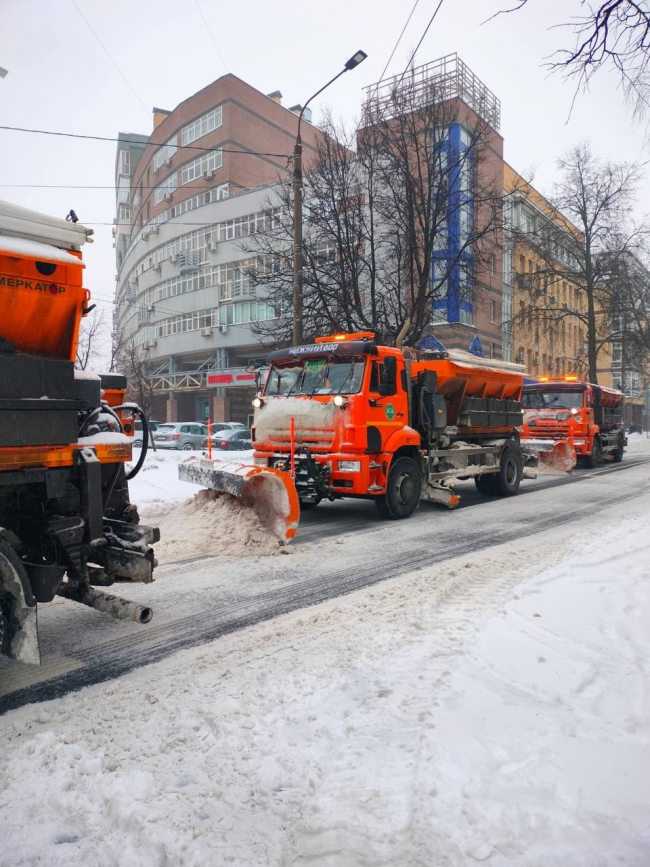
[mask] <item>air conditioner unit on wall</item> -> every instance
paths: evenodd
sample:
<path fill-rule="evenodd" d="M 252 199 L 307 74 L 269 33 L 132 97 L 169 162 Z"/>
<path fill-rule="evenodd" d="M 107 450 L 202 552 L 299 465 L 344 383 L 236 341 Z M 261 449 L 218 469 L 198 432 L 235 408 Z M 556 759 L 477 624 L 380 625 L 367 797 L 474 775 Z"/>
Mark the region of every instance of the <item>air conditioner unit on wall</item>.
<path fill-rule="evenodd" d="M 224 324 L 222 324 L 218 326 L 218 328 L 219 332 L 223 334 L 227 333 L 228 329 L 228 325 Z"/>
<path fill-rule="evenodd" d="M 212 178 L 214 174 L 214 170 L 205 170 L 203 173 L 203 178 L 207 180 Z"/>
<path fill-rule="evenodd" d="M 160 272 L 161 270 L 161 264 L 160 262 L 156 262 L 152 265 L 152 269 L 157 272 Z"/>
<path fill-rule="evenodd" d="M 210 327 L 205 327 L 201 329 L 201 336 L 203 337 L 207 337 L 211 336 L 212 332 L 212 328 Z"/>
<path fill-rule="evenodd" d="M 211 241 L 206 243 L 206 248 L 208 252 L 216 252 L 218 248 L 218 242 L 216 241 Z"/>
<path fill-rule="evenodd" d="M 163 198 L 164 201 L 171 201 L 173 193 L 170 191 L 164 193 Z"/>
<path fill-rule="evenodd" d="M 164 161 L 164 166 L 171 166 L 172 159 L 170 158 L 172 157 L 167 157 Z"/>
<path fill-rule="evenodd" d="M 176 264 L 178 260 L 178 255 L 176 254 L 171 254 L 169 258 L 169 262 L 172 264 Z"/>

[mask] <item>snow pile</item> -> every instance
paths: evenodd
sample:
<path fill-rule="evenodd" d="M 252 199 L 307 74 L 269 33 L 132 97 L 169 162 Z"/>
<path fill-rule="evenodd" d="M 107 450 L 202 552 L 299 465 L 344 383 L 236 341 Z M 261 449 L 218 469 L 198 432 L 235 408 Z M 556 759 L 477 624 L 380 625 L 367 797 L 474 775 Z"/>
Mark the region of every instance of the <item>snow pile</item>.
<path fill-rule="evenodd" d="M 129 484 L 130 500 L 137 505 L 144 522 L 149 513 L 150 507 L 165 503 L 182 501 L 190 499 L 200 490 L 199 486 L 178 479 L 178 466 L 180 462 L 187 460 L 189 452 L 159 449 L 156 453 L 150 448 L 141 471 Z M 223 456 L 224 462 L 233 460 L 243 463 L 252 463 L 252 450 L 245 451 L 213 452 L 213 458 Z M 137 461 L 141 450 L 133 449 L 133 464 Z M 129 463 L 127 470 L 133 465 Z M 200 454 L 196 452 L 190 454 Z"/>
<path fill-rule="evenodd" d="M 264 528 L 254 510 L 235 497 L 202 489 L 190 500 L 180 504 L 172 503 L 146 510 L 146 522 L 160 528 L 161 540 L 154 546 L 156 559 L 162 563 L 203 555 L 224 555 L 235 557 L 277 553 L 279 549 L 278 539 L 271 531 Z"/>
<path fill-rule="evenodd" d="M 225 637 L 113 681 L 44 705 L 23 708 L 2 718 L 5 748 L 0 757 L 0 863 L 18 867 L 41 863 L 54 867 L 236 864 L 240 867 L 415 865 L 514 867 L 646 867 L 649 851 L 650 724 L 648 714 L 650 512 L 647 497 L 633 501 L 625 523 L 604 512 L 581 537 L 573 525 L 424 570 Z"/>

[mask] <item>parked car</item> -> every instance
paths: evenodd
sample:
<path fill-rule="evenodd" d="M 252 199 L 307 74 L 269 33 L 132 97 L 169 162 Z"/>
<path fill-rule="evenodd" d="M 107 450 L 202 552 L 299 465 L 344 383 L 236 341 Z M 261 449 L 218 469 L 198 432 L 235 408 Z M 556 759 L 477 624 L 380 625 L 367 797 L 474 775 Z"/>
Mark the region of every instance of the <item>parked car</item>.
<path fill-rule="evenodd" d="M 247 430 L 246 425 L 240 423 L 230 422 L 215 422 L 211 424 L 213 444 L 214 444 L 215 439 L 220 438 L 227 433 L 236 430 Z M 207 447 L 207 435 L 202 444 L 203 448 Z"/>
<path fill-rule="evenodd" d="M 138 448 L 142 448 L 143 442 L 142 437 L 143 433 L 143 429 L 141 420 L 137 419 L 134 422 L 134 436 L 133 447 Z M 152 446 L 152 435 L 162 423 L 148 419 L 149 431 L 149 445 Z"/>
<path fill-rule="evenodd" d="M 217 435 L 212 437 L 212 447 L 219 450 L 247 450 L 252 447 L 251 434 L 251 429 L 244 428 L 222 433 L 222 435 Z"/>
<path fill-rule="evenodd" d="M 200 449 L 202 441 L 207 437 L 207 426 L 199 423 L 164 423 L 159 425 L 153 436 L 154 441 L 157 448 L 163 448 L 189 450 Z"/>

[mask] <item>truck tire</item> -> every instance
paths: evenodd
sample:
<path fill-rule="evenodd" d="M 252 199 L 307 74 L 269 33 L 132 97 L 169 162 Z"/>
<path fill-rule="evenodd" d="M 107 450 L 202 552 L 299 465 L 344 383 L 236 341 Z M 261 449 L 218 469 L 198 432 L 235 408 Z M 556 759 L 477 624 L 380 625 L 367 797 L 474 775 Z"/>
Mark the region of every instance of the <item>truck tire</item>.
<path fill-rule="evenodd" d="M 623 437 L 619 436 L 616 449 L 612 452 L 613 458 L 613 463 L 618 463 L 622 462 L 624 453 L 624 444 Z"/>
<path fill-rule="evenodd" d="M 602 457 L 599 438 L 595 436 L 593 440 L 592 450 L 590 454 L 583 457 L 583 466 L 590 469 L 596 468 Z"/>
<path fill-rule="evenodd" d="M 509 442 L 504 448 L 501 454 L 499 473 L 494 475 L 494 493 L 498 496 L 506 497 L 515 495 L 518 492 L 523 474 L 523 466 L 521 454 L 517 446 Z"/>
<path fill-rule="evenodd" d="M 300 507 L 301 511 L 307 511 L 312 510 L 318 506 L 322 499 L 322 495 L 317 494 L 310 497 L 300 498 Z"/>
<path fill-rule="evenodd" d="M 29 588 L 29 581 L 23 563 L 7 540 L 0 536 L 0 652 L 4 655 L 27 663 L 40 664 L 40 655 L 38 646 L 36 602 Z"/>
<path fill-rule="evenodd" d="M 477 490 L 481 496 L 493 496 L 496 494 L 495 483 L 497 479 L 494 473 L 480 475 L 474 478 L 475 485 Z"/>
<path fill-rule="evenodd" d="M 377 508 L 382 518 L 390 520 L 397 520 L 410 517 L 415 511 L 419 503 L 420 499 L 422 480 L 420 471 L 415 461 L 408 457 L 400 457 L 395 460 L 390 467 L 386 493 L 375 499 Z"/>

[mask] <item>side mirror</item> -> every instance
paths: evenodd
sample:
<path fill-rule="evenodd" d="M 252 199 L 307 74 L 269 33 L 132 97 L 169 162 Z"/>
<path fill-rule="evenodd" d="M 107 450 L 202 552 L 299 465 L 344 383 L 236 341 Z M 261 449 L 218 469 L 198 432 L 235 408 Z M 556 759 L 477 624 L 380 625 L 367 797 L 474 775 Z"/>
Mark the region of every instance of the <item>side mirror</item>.
<path fill-rule="evenodd" d="M 379 393 L 383 396 L 391 396 L 397 393 L 397 359 L 393 356 L 387 356 L 384 360 L 382 368 L 381 381 L 379 388 Z"/>

